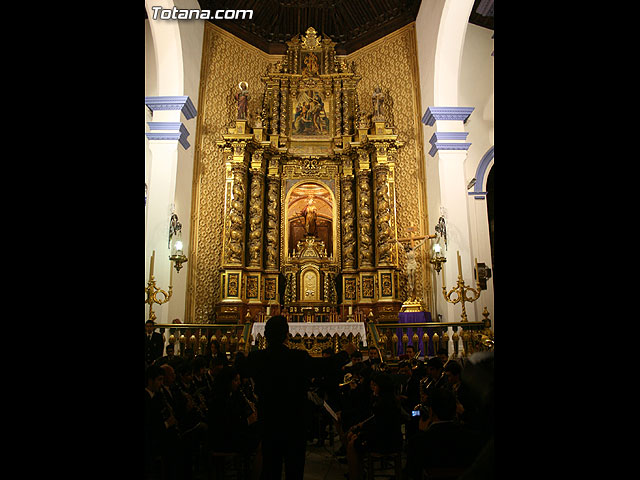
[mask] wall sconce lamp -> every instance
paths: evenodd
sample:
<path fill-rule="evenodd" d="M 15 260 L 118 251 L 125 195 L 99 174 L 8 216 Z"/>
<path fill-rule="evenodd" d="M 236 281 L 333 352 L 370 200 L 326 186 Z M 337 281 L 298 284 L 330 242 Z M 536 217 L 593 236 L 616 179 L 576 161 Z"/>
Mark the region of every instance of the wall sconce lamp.
<path fill-rule="evenodd" d="M 433 253 L 429 261 L 434 267 L 437 273 L 440 273 L 443 263 L 447 261 L 445 256 L 441 254 L 442 248 L 441 242 L 444 242 L 444 247 L 446 251 L 447 246 L 447 242 L 446 223 L 444 216 L 441 216 L 438 221 L 437 225 L 435 227 L 435 231 L 437 235 L 435 242 L 433 245 Z"/>
<path fill-rule="evenodd" d="M 169 242 L 171 254 L 169 258 L 173 263 L 178 273 L 182 267 L 182 264 L 187 262 L 188 258 L 184 254 L 183 243 L 181 237 L 181 224 L 178 220 L 178 217 L 174 212 L 171 217 L 169 232 Z"/>
<path fill-rule="evenodd" d="M 437 273 L 441 273 L 440 272 L 442 268 L 442 264 L 446 262 L 446 258 L 441 253 L 441 247 L 439 243 L 434 243 L 433 248 L 433 254 L 429 261 L 434 267 Z"/>

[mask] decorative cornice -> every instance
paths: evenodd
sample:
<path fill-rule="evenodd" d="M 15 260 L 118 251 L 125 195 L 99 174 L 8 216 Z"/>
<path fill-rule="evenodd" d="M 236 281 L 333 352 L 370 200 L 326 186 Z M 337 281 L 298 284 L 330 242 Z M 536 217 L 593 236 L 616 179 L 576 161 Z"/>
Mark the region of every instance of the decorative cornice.
<path fill-rule="evenodd" d="M 471 144 L 471 142 L 459 143 L 435 142 L 432 147 L 429 153 L 430 156 L 435 156 L 435 153 L 442 150 L 468 150 Z"/>
<path fill-rule="evenodd" d="M 426 125 L 433 126 L 436 120 L 450 120 L 467 122 L 466 121 L 474 110 L 476 107 L 439 107 L 429 106 L 422 118 L 422 122 Z"/>
<path fill-rule="evenodd" d="M 458 140 L 465 141 L 469 133 L 470 132 L 435 132 L 429 141 L 433 146 L 437 141 L 447 140 Z"/>
<path fill-rule="evenodd" d="M 147 122 L 148 126 L 151 131 L 146 133 L 147 138 L 150 140 L 178 140 L 185 150 L 191 147 L 187 139 L 190 134 L 184 124 L 180 122 Z"/>
<path fill-rule="evenodd" d="M 159 110 L 181 110 L 187 120 L 194 118 L 197 114 L 197 111 L 192 102 L 188 96 L 157 96 L 155 97 L 145 97 L 145 103 L 152 111 Z"/>

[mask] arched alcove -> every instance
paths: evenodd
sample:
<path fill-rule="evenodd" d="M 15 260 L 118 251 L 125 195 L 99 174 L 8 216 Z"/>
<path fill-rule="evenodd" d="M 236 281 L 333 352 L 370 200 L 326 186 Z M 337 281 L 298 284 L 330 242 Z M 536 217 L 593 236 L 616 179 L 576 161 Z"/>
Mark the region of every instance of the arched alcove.
<path fill-rule="evenodd" d="M 335 197 L 330 189 L 320 181 L 302 181 L 293 187 L 287 194 L 285 216 L 286 232 L 285 230 L 287 252 L 290 257 L 294 253 L 299 241 L 303 240 L 307 234 L 315 236 L 324 243 L 328 257 L 336 256 L 334 250 L 335 246 L 336 214 L 336 206 Z M 315 218 L 311 227 L 313 231 L 307 231 L 305 213 L 311 209 Z"/>
<path fill-rule="evenodd" d="M 487 211 L 489 227 L 489 234 L 491 250 L 491 257 L 492 267 L 495 267 L 494 258 L 494 189 L 494 170 L 492 167 L 487 176 L 486 183 L 486 199 Z"/>

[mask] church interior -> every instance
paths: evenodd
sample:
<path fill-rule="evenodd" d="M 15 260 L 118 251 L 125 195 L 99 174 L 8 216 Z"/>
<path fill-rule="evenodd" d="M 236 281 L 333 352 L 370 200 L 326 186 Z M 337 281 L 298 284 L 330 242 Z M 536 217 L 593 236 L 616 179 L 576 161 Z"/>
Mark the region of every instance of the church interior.
<path fill-rule="evenodd" d="M 266 348 L 265 327 L 270 317 L 285 316 L 289 327 L 288 348 L 306 351 L 313 358 L 336 354 L 352 343 L 358 352 L 341 372 L 339 388 L 349 388 L 360 369 L 350 370 L 364 358 L 375 372 L 393 375 L 398 396 L 403 379 L 440 362 L 438 375 L 424 373 L 416 399 L 443 377 L 455 384 L 454 364 L 477 375 L 481 366 L 494 361 L 494 225 L 493 0 L 304 0 L 299 2 L 272 0 L 145 0 L 145 324 L 160 338 L 156 353 L 147 352 L 145 367 L 168 364 L 167 356 L 194 361 L 205 358 L 207 374 L 216 377 L 215 358 L 221 352 L 230 365 L 237 356 Z M 362 474 L 351 463 L 337 463 L 335 452 L 347 446 L 325 410 L 318 408 L 313 419 L 323 418 L 322 431 L 308 440 L 331 442 L 330 454 L 310 442 L 304 478 L 370 478 L 385 471 L 389 478 L 489 478 L 485 447 L 461 469 L 422 470 L 419 477 L 411 476 L 410 422 L 403 423 L 404 447 L 395 459 L 366 454 Z M 195 442 L 189 472 L 168 472 L 165 457 L 152 457 L 148 478 L 221 478 L 234 472 L 255 479 L 255 468 L 240 468 L 235 455 L 215 457 L 224 467 L 218 472 L 204 442 Z M 187 10 L 211 11 L 210 19 L 174 17 Z M 491 426 L 470 414 L 466 421 L 488 431 Z M 482 398 L 492 380 L 483 377 Z M 181 382 L 184 362 L 174 369 Z M 213 11 L 236 12 L 231 14 L 214 18 Z M 476 477 L 468 474 L 477 465 Z"/>

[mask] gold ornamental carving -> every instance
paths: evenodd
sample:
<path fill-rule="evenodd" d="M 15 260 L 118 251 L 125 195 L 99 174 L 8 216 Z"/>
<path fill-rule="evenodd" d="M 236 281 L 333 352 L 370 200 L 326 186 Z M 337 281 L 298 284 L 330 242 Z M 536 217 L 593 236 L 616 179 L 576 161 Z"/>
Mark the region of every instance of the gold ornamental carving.
<path fill-rule="evenodd" d="M 260 267 L 262 263 L 263 214 L 263 197 L 264 175 L 260 170 L 253 170 L 251 173 L 251 184 L 249 206 L 249 258 L 248 263 L 250 267 Z"/>
<path fill-rule="evenodd" d="M 266 270 L 277 270 L 279 266 L 278 260 L 279 242 L 279 211 L 280 181 L 277 176 L 269 176 L 267 187 L 267 202 L 266 206 L 267 218 L 267 230 L 266 237 L 267 241 L 266 248 Z"/>
<path fill-rule="evenodd" d="M 342 244 L 342 255 L 344 268 L 350 270 L 356 269 L 356 253 L 355 249 L 356 245 L 355 228 L 355 214 L 353 178 L 342 178 L 342 227 L 343 231 Z"/>
<path fill-rule="evenodd" d="M 389 189 L 388 176 L 389 172 L 388 168 L 379 166 L 375 168 L 376 184 L 376 232 L 378 259 L 377 258 L 378 265 L 395 265 L 395 233 L 393 227 L 393 213 L 391 209 L 391 199 Z"/>
<path fill-rule="evenodd" d="M 386 241 L 404 234 L 407 226 L 418 225 L 421 231 L 428 231 L 420 114 L 414 25 L 408 26 L 348 56 L 335 55 L 334 42 L 311 29 L 287 42 L 287 55 L 267 55 L 214 25 L 205 24 L 198 123 L 194 164 L 191 252 L 186 320 L 194 322 L 204 317 L 222 297 L 223 282 L 231 281 L 232 294 L 237 291 L 239 302 L 247 302 L 245 296 L 261 296 L 257 302 L 275 298 L 281 281 L 285 283 L 285 295 L 290 301 L 303 295 L 302 286 L 315 285 L 314 297 L 334 303 L 336 273 L 351 270 L 353 283 L 343 284 L 343 289 L 354 287 L 353 301 L 365 298 L 375 302 L 382 290 L 377 283 L 391 279 L 392 290 L 398 290 L 397 278 L 403 262 Z M 333 248 L 333 255 L 320 260 L 328 262 L 306 285 L 296 272 L 286 272 L 285 223 L 285 201 L 288 189 L 297 182 L 322 184 L 332 192 L 335 212 L 330 215 L 334 235 L 325 248 Z M 427 261 L 417 260 L 425 274 L 416 276 L 422 291 L 432 294 L 426 273 Z M 240 84 L 253 94 L 244 97 L 242 107 L 236 94 Z M 377 93 L 384 95 L 376 105 L 373 99 Z M 396 138 L 373 138 L 394 133 Z M 391 306 L 384 304 L 377 309 L 387 311 Z M 218 144 L 224 136 L 229 137 L 223 146 Z M 384 116 L 385 125 L 374 124 Z M 258 237 L 262 240 L 263 250 L 258 249 Z M 258 291 L 253 274 L 259 278 Z"/>
<path fill-rule="evenodd" d="M 372 213 L 371 200 L 370 171 L 361 171 L 357 173 L 359 218 L 359 239 L 358 243 L 360 255 L 360 267 L 368 267 L 373 266 L 374 257 L 373 252 L 373 229 L 372 225 L 373 221 Z"/>
<path fill-rule="evenodd" d="M 230 208 L 228 214 L 228 221 L 227 226 L 228 230 L 225 252 L 225 264 L 243 265 L 244 243 L 245 213 L 245 179 L 246 167 L 243 165 L 235 165 L 231 168 L 232 172 L 232 181 L 231 190 L 232 194 L 229 199 Z"/>

